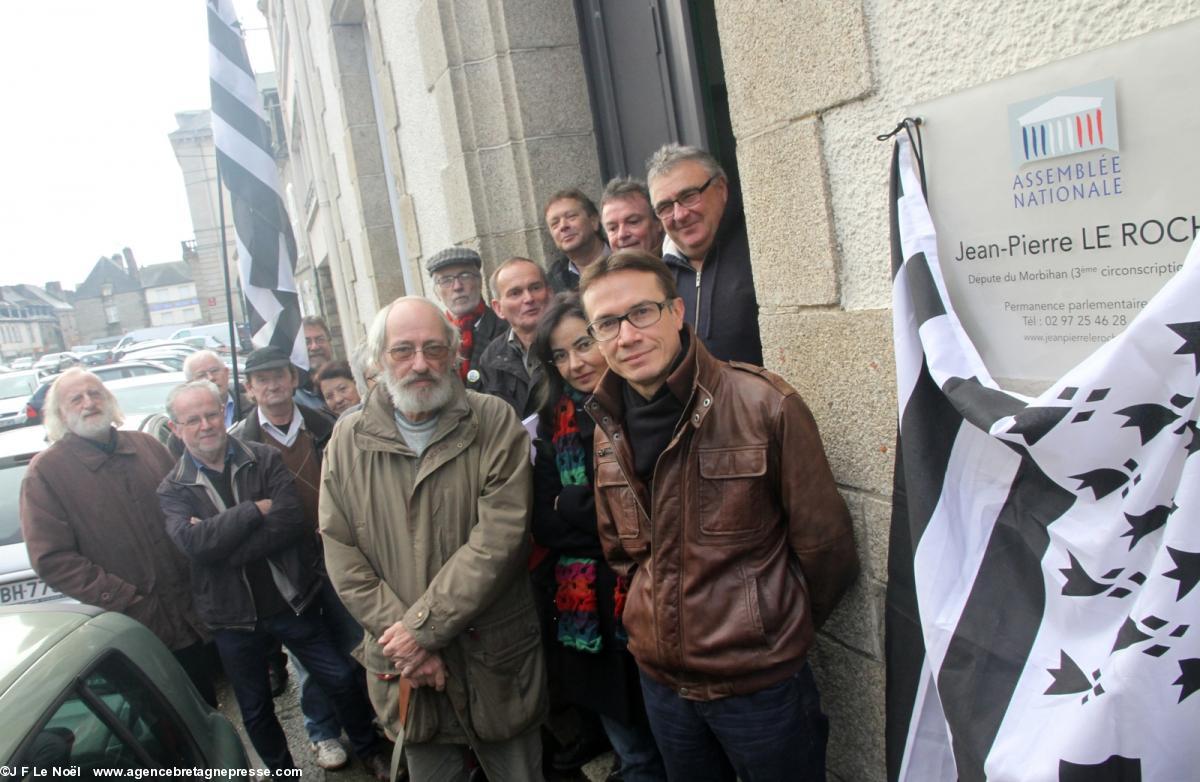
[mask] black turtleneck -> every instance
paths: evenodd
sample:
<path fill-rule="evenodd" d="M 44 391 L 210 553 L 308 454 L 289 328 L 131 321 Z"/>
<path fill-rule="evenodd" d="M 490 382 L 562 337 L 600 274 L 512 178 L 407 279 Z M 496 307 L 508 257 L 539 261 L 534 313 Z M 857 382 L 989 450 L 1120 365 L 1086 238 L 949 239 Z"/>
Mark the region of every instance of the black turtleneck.
<path fill-rule="evenodd" d="M 686 399 L 678 399 L 665 381 L 651 399 L 644 398 L 625 381 L 622 385 L 622 395 L 625 411 L 625 424 L 634 458 L 634 469 L 639 478 L 649 486 L 652 481 L 654 468 L 659 456 L 669 443 L 675 431 L 686 404 Z M 680 330 L 681 345 L 680 350 L 667 373 L 668 377 L 679 368 L 687 354 L 689 346 L 688 331 Z"/>

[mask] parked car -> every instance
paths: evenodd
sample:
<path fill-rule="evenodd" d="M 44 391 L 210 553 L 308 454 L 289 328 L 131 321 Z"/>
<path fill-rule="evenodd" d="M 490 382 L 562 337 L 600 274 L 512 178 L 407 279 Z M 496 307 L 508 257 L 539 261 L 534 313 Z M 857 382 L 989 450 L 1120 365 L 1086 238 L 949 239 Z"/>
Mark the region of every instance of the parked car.
<path fill-rule="evenodd" d="M 68 351 L 66 352 L 51 353 L 43 356 L 35 362 L 34 368 L 50 372 L 60 372 L 72 366 L 77 365 L 81 362 L 79 355 Z"/>
<path fill-rule="evenodd" d="M 179 371 L 174 367 L 160 362 L 148 361 L 128 361 L 88 368 L 88 370 L 95 374 L 103 381 L 107 381 L 150 374 L 159 374 Z M 50 386 L 59 375 L 53 375 L 44 378 L 42 383 L 26 402 L 25 409 L 25 425 L 44 424 L 42 413 L 45 401 Z"/>
<path fill-rule="evenodd" d="M 200 769 L 249 769 L 247 752 L 229 720 L 206 704 L 169 650 L 141 623 L 120 614 L 78 604 L 0 608 L 0 638 L 5 639 L 0 656 L 0 713 L 5 714 L 5 730 L 0 733 L 0 756 L 6 767 L 30 779 L 65 771 L 76 778 L 95 779 L 102 769 L 187 769 L 190 776 Z"/>
<path fill-rule="evenodd" d="M 114 380 L 105 382 L 106 387 L 114 394 L 125 416 L 124 429 L 137 430 L 143 419 L 152 414 L 165 412 L 166 397 L 172 389 L 186 381 L 182 372 L 169 372 Z"/>
<path fill-rule="evenodd" d="M 101 350 L 96 350 L 79 353 L 80 359 L 83 365 L 87 367 L 93 367 L 103 365 L 112 361 L 112 352 L 106 348 Z"/>
<path fill-rule="evenodd" d="M 19 370 L 25 370 L 33 368 L 34 360 L 32 357 L 26 356 L 14 359 L 10 365 L 10 369 L 14 371 Z"/>
<path fill-rule="evenodd" d="M 26 423 L 26 401 L 38 387 L 42 373 L 35 370 L 27 370 L 19 372 L 10 372 L 0 376 L 0 430 L 21 426 Z"/>
<path fill-rule="evenodd" d="M 31 568 L 22 535 L 19 518 L 19 496 L 20 486 L 28 465 L 35 455 L 47 447 L 44 427 L 37 426 L 0 433 L 0 605 L 62 600 L 63 596 L 43 582 Z"/>

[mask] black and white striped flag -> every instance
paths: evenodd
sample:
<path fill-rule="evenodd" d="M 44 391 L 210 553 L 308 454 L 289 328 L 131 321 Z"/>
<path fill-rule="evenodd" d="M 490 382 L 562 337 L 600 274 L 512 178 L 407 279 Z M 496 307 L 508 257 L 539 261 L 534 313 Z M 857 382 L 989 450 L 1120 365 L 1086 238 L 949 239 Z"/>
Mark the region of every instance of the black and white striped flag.
<path fill-rule="evenodd" d="M 251 338 L 256 347 L 273 345 L 288 351 L 294 364 L 305 369 L 309 365 L 301 327 L 301 315 L 294 276 L 297 253 L 295 241 L 280 190 L 278 173 L 260 96 L 250 64 L 232 0 L 206 0 L 210 45 L 210 74 L 213 132 L 219 170 L 230 194 L 238 252 L 239 274 L 249 310 Z"/>
<path fill-rule="evenodd" d="M 1183 267 L 1129 326 L 1035 399 L 1001 390 L 990 376 L 950 305 L 938 262 L 935 233 L 917 172 L 911 142 L 900 134 L 892 172 L 894 315 L 900 429 L 890 549 L 887 630 L 888 779 L 908 782 L 1030 780 L 1200 780 L 1200 468 L 1200 403 L 1200 245 L 1193 246 Z"/>

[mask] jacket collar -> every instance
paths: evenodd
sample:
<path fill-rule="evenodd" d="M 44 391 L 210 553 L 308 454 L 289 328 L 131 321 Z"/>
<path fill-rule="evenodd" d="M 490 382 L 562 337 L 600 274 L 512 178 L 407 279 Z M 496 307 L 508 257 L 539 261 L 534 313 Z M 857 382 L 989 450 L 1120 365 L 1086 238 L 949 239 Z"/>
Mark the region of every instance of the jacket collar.
<path fill-rule="evenodd" d="M 60 439 L 61 447 L 75 455 L 88 469 L 94 472 L 100 469 L 114 455 L 136 456 L 137 452 L 130 441 L 128 435 L 116 430 L 117 446 L 111 453 L 107 453 L 74 433 L 68 432 Z"/>
<path fill-rule="evenodd" d="M 322 449 L 332 433 L 333 423 L 328 417 L 319 411 L 304 405 L 296 404 L 305 428 L 311 433 L 314 439 L 314 444 L 318 450 Z M 243 433 L 245 439 L 256 442 L 263 442 L 264 433 L 257 406 L 252 406 L 245 418 Z"/>
<path fill-rule="evenodd" d="M 395 421 L 395 409 L 385 384 L 380 382 L 368 394 L 362 405 L 362 410 L 353 425 L 354 440 L 357 447 L 367 450 L 398 452 L 415 456 L 400 434 Z M 465 420 L 472 418 L 472 412 L 467 400 L 465 388 L 455 375 L 452 380 L 454 390 L 451 400 L 439 413 L 438 425 L 425 453 L 432 453 L 435 443 L 444 438 Z"/>
<path fill-rule="evenodd" d="M 685 403 L 685 414 L 691 416 L 690 424 L 698 427 L 712 408 L 713 394 L 719 384 L 722 362 L 711 355 L 696 335 L 691 325 L 685 323 L 684 328 L 688 335 L 688 348 L 683 360 L 667 379 L 666 384 L 672 394 Z M 604 424 L 604 413 L 619 424 L 624 420 L 624 405 L 622 397 L 622 389 L 626 381 L 610 369 L 602 377 L 592 397 L 584 404 L 597 422 Z M 613 427 L 605 424 L 604 429 L 609 432 Z"/>
<path fill-rule="evenodd" d="M 201 481 L 200 470 L 195 460 L 186 449 L 170 475 L 172 482 L 183 484 L 198 484 L 207 485 Z M 255 463 L 256 459 L 253 453 L 242 441 L 235 437 L 229 435 L 228 439 L 229 449 L 229 458 L 231 462 L 231 474 L 236 474 L 244 465 Z"/>

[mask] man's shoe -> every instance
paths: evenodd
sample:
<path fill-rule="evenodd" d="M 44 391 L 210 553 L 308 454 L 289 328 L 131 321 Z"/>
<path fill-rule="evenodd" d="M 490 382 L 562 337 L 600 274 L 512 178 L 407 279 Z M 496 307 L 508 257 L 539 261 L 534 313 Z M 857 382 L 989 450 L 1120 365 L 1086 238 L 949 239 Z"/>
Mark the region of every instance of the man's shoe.
<path fill-rule="evenodd" d="M 570 772 L 578 770 L 586 763 L 611 748 L 601 733 L 599 736 L 578 739 L 567 747 L 554 754 L 551 763 L 551 768 L 560 772 Z"/>
<path fill-rule="evenodd" d="M 391 769 L 391 760 L 390 753 L 378 752 L 362 759 L 365 770 L 380 782 L 393 782 L 390 777 Z M 407 771 L 402 763 L 395 782 L 403 782 L 408 779 Z"/>
<path fill-rule="evenodd" d="M 316 756 L 316 762 L 319 767 L 326 770 L 340 769 L 349 763 L 349 758 L 344 748 L 336 738 L 330 738 L 309 744 Z"/>

